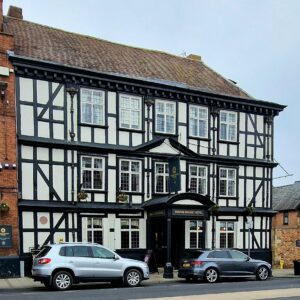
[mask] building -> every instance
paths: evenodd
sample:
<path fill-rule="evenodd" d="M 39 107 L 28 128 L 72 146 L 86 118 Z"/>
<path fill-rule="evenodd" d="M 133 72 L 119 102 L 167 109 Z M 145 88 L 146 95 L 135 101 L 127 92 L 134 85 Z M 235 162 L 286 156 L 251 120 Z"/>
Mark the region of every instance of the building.
<path fill-rule="evenodd" d="M 171 261 L 175 266 L 185 250 L 218 247 L 234 247 L 246 252 L 250 246 L 253 256 L 271 260 L 272 181 L 274 133 L 273 120 L 285 106 L 256 99 L 250 96 L 231 81 L 224 78 L 204 64 L 198 55 L 190 55 L 185 58 L 161 52 L 126 46 L 37 24 L 23 20 L 21 8 L 11 8 L 8 15 L 3 17 L 3 34 L 13 39 L 13 46 L 6 49 L 8 60 L 14 70 L 17 132 L 18 210 L 21 261 L 25 261 L 25 272 L 30 264 L 25 258 L 34 250 L 47 243 L 66 241 L 89 241 L 101 243 L 128 257 L 143 258 L 147 249 L 154 250 L 157 263 L 161 265 Z M 253 226 L 248 246 L 247 214 L 251 215 Z M 179 191 L 171 193 L 169 189 L 174 185 Z"/>
<path fill-rule="evenodd" d="M 300 259 L 300 182 L 296 180 L 295 184 L 277 187 L 273 187 L 273 209 L 279 212 L 273 217 L 272 239 L 273 261 L 274 266 L 280 266 L 280 261 L 284 262 L 284 268 L 289 268 L 293 267 L 293 261 Z"/>

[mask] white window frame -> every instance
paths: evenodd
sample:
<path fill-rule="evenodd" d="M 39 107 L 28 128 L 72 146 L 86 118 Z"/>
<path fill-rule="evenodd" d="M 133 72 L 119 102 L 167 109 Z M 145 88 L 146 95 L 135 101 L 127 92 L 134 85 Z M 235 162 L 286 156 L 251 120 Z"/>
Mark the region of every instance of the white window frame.
<path fill-rule="evenodd" d="M 81 166 L 80 164 L 81 170 L 80 168 L 81 174 L 81 182 L 83 185 L 83 171 L 86 170 L 91 171 L 92 177 L 91 175 L 91 180 L 92 186 L 93 187 L 89 188 L 82 187 L 83 190 L 87 190 L 87 191 L 91 190 L 98 191 L 103 191 L 105 188 L 105 159 L 102 157 L 94 156 L 82 155 L 81 158 Z M 103 188 L 99 189 L 94 188 L 94 171 L 98 171 L 102 172 L 102 187 Z M 83 164 L 83 158 L 88 158 L 92 159 L 92 161 L 91 168 L 84 168 L 82 164 Z M 94 160 L 97 159 L 102 160 L 102 168 L 94 168 Z"/>
<path fill-rule="evenodd" d="M 219 119 L 220 123 L 219 134 L 220 140 L 232 142 L 236 142 L 237 140 L 237 119 L 238 117 L 237 112 L 229 111 L 225 111 L 221 110 L 220 113 L 220 117 Z M 235 133 L 234 139 L 231 139 L 229 135 L 229 128 L 231 127 L 234 126 L 234 135 Z M 222 137 L 222 133 L 221 129 L 222 125 L 226 125 L 226 137 Z M 230 121 L 229 115 L 235 115 L 235 120 L 234 122 Z M 222 121 L 222 114 L 225 114 L 226 116 L 226 121 Z"/>
<path fill-rule="evenodd" d="M 202 106 L 194 105 L 190 105 L 189 108 L 189 114 L 188 118 L 190 119 L 189 122 L 189 135 L 194 137 L 201 138 L 208 138 L 208 108 Z M 200 129 L 199 122 L 201 121 L 205 121 L 205 135 L 200 135 Z M 197 134 L 193 134 L 191 125 L 192 127 L 191 119 L 195 119 L 196 121 L 197 127 L 196 132 L 197 130 Z M 197 116 L 194 118 L 192 118 L 191 110 L 196 108 L 197 112 Z M 201 118 L 200 115 L 200 110 L 205 110 L 206 112 L 206 118 Z"/>
<path fill-rule="evenodd" d="M 222 197 L 236 197 L 237 187 L 237 170 L 234 168 L 230 168 L 220 167 L 219 170 L 219 196 Z M 235 186 L 234 187 L 234 193 L 233 195 L 229 195 L 229 184 L 227 184 L 231 181 L 233 181 Z M 221 194 L 221 181 L 226 181 L 226 194 Z M 228 172 L 230 171 L 234 171 L 234 179 L 228 177 Z M 226 177 L 221 177 L 221 172 L 222 170 L 226 171 Z"/>
<path fill-rule="evenodd" d="M 156 100 L 155 105 L 155 132 L 159 133 L 168 134 L 175 134 L 176 132 L 176 102 L 169 101 L 163 100 Z M 164 116 L 164 129 L 163 131 L 159 131 L 157 128 L 157 119 L 158 121 L 157 115 L 159 114 Z M 173 130 L 172 132 L 168 132 L 166 131 L 167 121 L 166 122 L 167 116 L 173 116 L 174 121 L 173 124 Z M 166 111 L 166 106 L 167 104 L 171 104 L 173 107 L 174 114 L 168 114 Z M 163 114 L 162 112 L 160 112 L 158 114 L 157 108 L 159 103 L 162 104 L 163 104 L 164 110 Z"/>
<path fill-rule="evenodd" d="M 205 180 L 205 193 L 201 194 L 203 195 L 207 195 L 208 183 L 208 167 L 203 165 L 189 165 L 189 189 L 191 189 L 191 180 L 192 178 L 196 178 L 197 182 L 196 193 L 199 193 L 199 181 L 202 180 L 200 179 Z M 197 169 L 197 175 L 191 175 L 191 169 L 192 167 L 196 167 Z M 199 175 L 200 171 L 199 170 L 200 168 L 204 168 L 205 170 L 205 176 L 201 176 Z"/>
<path fill-rule="evenodd" d="M 202 242 L 199 238 L 199 233 L 205 234 L 204 233 L 204 225 L 203 221 L 199 220 L 190 220 L 189 223 L 189 235 L 190 243 L 189 248 L 192 249 L 200 249 L 200 245 Z M 196 247 L 192 247 L 191 242 L 191 237 L 190 239 L 191 233 L 196 233 Z M 197 225 L 196 226 L 196 230 L 192 230 L 191 227 L 191 222 L 192 222 L 195 221 Z M 200 228 L 200 223 L 202 223 L 202 229 L 198 229 Z"/>
<path fill-rule="evenodd" d="M 217 232 L 218 230 L 218 248 L 221 248 L 221 234 L 225 234 L 225 244 L 226 244 L 224 248 L 228 248 L 228 235 L 229 233 L 233 233 L 233 247 L 231 248 L 235 248 L 236 247 L 237 229 L 236 231 L 237 223 L 231 220 L 220 220 L 218 223 Z M 233 223 L 233 230 L 228 230 L 228 223 Z M 225 223 L 225 230 L 223 231 L 221 231 L 221 223 Z"/>
<path fill-rule="evenodd" d="M 139 239 L 138 244 L 139 244 L 137 248 L 136 247 L 133 249 L 136 249 L 140 247 L 141 231 L 141 224 L 140 219 L 136 218 L 121 218 L 120 221 L 120 232 L 121 230 L 120 239 L 120 248 L 123 249 L 132 249 L 132 232 L 138 232 Z M 122 248 L 122 232 L 128 232 L 129 234 L 129 248 Z M 129 228 L 127 229 L 122 229 L 122 220 L 128 220 L 129 222 Z M 132 226 L 132 222 L 133 220 L 138 221 L 138 229 L 133 229 Z"/>
<path fill-rule="evenodd" d="M 103 218 L 99 217 L 91 217 L 87 216 L 86 219 L 86 238 L 87 242 L 95 243 L 94 240 L 94 232 L 102 232 L 102 245 L 104 241 Z M 101 228 L 94 228 L 94 223 L 95 219 L 97 219 L 101 220 Z M 91 232 L 92 237 L 92 241 L 89 241 L 88 238 L 88 233 Z M 88 228 L 88 224 L 90 218 L 91 220 L 91 228 Z"/>
<path fill-rule="evenodd" d="M 119 127 L 124 129 L 137 130 L 141 130 L 142 128 L 142 99 L 141 97 L 125 94 L 120 94 L 119 99 Z M 132 122 L 133 118 L 133 114 L 134 112 L 138 112 L 139 116 L 139 123 L 138 128 L 134 128 Z M 124 126 L 125 123 L 124 120 L 122 122 L 122 113 L 127 111 L 129 115 L 129 122 L 128 126 Z M 132 100 L 138 100 L 139 102 L 139 109 L 136 109 L 132 107 Z M 130 102 L 129 104 L 129 108 L 124 107 L 122 103 L 125 99 Z"/>
<path fill-rule="evenodd" d="M 138 193 L 142 191 L 142 161 L 138 160 L 124 159 L 120 159 L 119 164 L 119 175 L 120 173 L 119 179 L 119 183 L 120 191 L 125 192 L 127 192 Z M 121 189 L 121 173 L 128 173 L 129 175 L 129 190 L 125 190 Z M 138 174 L 139 176 L 139 189 L 140 190 L 132 191 L 132 184 L 131 186 L 132 180 L 132 176 L 130 176 L 134 174 L 134 175 Z M 139 164 L 139 172 L 135 172 L 131 171 L 131 166 L 132 162 L 138 162 Z M 122 171 L 121 166 L 123 161 L 129 162 L 129 170 L 127 171 Z"/>
<path fill-rule="evenodd" d="M 169 172 L 166 172 L 166 167 L 167 169 L 168 163 L 166 162 L 155 162 L 154 173 L 155 171 L 155 193 L 160 194 L 168 194 L 169 192 L 169 186 L 167 186 L 166 179 L 168 179 L 168 184 L 169 182 Z M 162 176 L 163 178 L 163 192 L 159 192 L 156 190 L 157 184 L 157 178 L 158 176 Z M 164 173 L 157 173 L 157 165 L 159 165 L 160 164 L 164 166 Z"/>
<path fill-rule="evenodd" d="M 82 88 L 80 89 L 81 95 L 81 101 L 80 105 L 81 109 L 81 123 L 86 124 L 102 126 L 106 125 L 105 124 L 105 92 L 101 90 L 95 89 L 86 88 Z M 93 122 L 94 117 L 93 119 L 94 111 L 93 104 L 96 104 L 95 99 L 94 101 L 93 96 L 95 92 L 103 94 L 102 95 L 102 103 L 99 103 L 100 106 L 102 106 L 102 122 L 98 123 Z M 84 120 L 83 119 L 83 110 L 84 104 L 85 102 L 90 104 L 92 107 L 91 112 L 92 110 L 92 114 L 91 118 L 92 122 L 88 122 Z M 86 91 L 91 92 L 91 102 L 84 101 L 83 96 L 83 92 Z"/>

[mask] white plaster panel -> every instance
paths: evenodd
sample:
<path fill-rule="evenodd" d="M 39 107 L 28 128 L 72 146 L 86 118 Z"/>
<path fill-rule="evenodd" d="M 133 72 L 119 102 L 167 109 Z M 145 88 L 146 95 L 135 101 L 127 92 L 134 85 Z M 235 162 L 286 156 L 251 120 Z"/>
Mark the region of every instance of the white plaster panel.
<path fill-rule="evenodd" d="M 142 144 L 142 138 L 143 134 L 139 133 L 133 133 L 132 136 L 132 145 L 135 146 Z"/>
<path fill-rule="evenodd" d="M 247 158 L 254 158 L 254 147 L 248 146 L 247 149 Z"/>
<path fill-rule="evenodd" d="M 108 178 L 111 178 L 111 180 L 108 180 L 108 202 L 112 202 L 115 203 L 116 201 L 116 170 L 113 170 L 109 169 L 108 172 Z"/>
<path fill-rule="evenodd" d="M 62 124 L 53 124 L 53 135 L 54 139 L 58 139 L 63 140 L 64 138 L 64 125 Z"/>
<path fill-rule="evenodd" d="M 46 212 L 38 212 L 37 215 L 37 223 L 38 229 L 49 229 L 50 227 L 50 214 Z"/>
<path fill-rule="evenodd" d="M 237 228 L 237 232 L 236 247 L 239 248 L 243 248 L 243 235 L 240 231 L 240 229 L 243 229 L 243 217 L 239 217 L 238 220 L 239 221 L 235 223 Z"/>
<path fill-rule="evenodd" d="M 246 167 L 242 166 L 239 166 L 239 176 L 244 176 L 244 168 Z"/>
<path fill-rule="evenodd" d="M 255 140 L 254 142 L 254 135 L 248 135 L 248 141 L 247 139 L 248 144 L 254 144 Z"/>
<path fill-rule="evenodd" d="M 187 123 L 187 119 L 186 121 L 187 115 L 187 104 L 182 102 L 179 102 L 178 109 L 178 116 L 179 122 L 183 123 Z"/>
<path fill-rule="evenodd" d="M 185 126 L 178 126 L 179 139 L 178 137 L 178 139 L 179 143 L 185 146 L 187 146 L 187 127 Z"/>
<path fill-rule="evenodd" d="M 43 122 L 39 121 L 38 124 L 38 136 L 40 137 L 49 138 L 50 136 L 50 130 L 49 123 L 47 122 Z"/>
<path fill-rule="evenodd" d="M 38 200 L 49 200 L 49 188 L 48 186 L 38 171 L 37 176 L 37 194 Z M 49 166 L 47 165 L 43 165 L 39 164 L 40 167 L 47 178 L 49 179 Z"/>
<path fill-rule="evenodd" d="M 62 87 L 57 95 L 53 101 L 53 105 L 56 106 L 64 107 L 64 87 Z M 58 85 L 59 84 L 53 83 L 52 82 L 53 87 L 52 90 L 55 91 Z"/>
<path fill-rule="evenodd" d="M 146 220 L 144 219 L 140 219 L 139 223 L 140 227 L 140 240 L 139 247 L 142 248 L 146 248 Z"/>
<path fill-rule="evenodd" d="M 64 150 L 58 149 L 54 149 L 52 150 L 53 152 L 53 161 L 62 162 L 64 162 Z"/>
<path fill-rule="evenodd" d="M 38 160 L 49 161 L 49 148 L 45 148 L 37 147 L 37 158 Z"/>
<path fill-rule="evenodd" d="M 33 147 L 27 146 L 22 145 L 21 148 L 21 157 L 24 159 L 33 159 Z"/>
<path fill-rule="evenodd" d="M 105 196 L 106 195 L 102 194 L 95 193 L 94 196 L 94 201 L 97 202 L 105 202 Z"/>
<path fill-rule="evenodd" d="M 241 113 L 239 114 L 240 118 L 240 129 L 241 131 L 245 131 L 245 113 Z"/>
<path fill-rule="evenodd" d="M 220 199 L 219 201 L 219 205 L 222 206 L 226 206 L 226 200 Z"/>
<path fill-rule="evenodd" d="M 133 195 L 132 198 L 132 203 L 134 204 L 138 204 L 142 203 L 142 197 L 141 196 L 137 196 Z"/>
<path fill-rule="evenodd" d="M 72 152 L 70 149 L 68 152 L 68 162 L 71 163 L 72 162 L 71 158 L 72 156 Z M 77 163 L 77 151 L 74 151 L 74 162 Z"/>
<path fill-rule="evenodd" d="M 256 167 L 256 176 L 262 178 L 263 176 L 263 168 L 261 167 Z"/>
<path fill-rule="evenodd" d="M 64 214 L 60 213 L 53 213 L 53 222 L 54 226 L 56 225 L 62 216 Z M 65 220 L 64 220 L 59 227 L 59 229 L 65 229 L 66 225 L 65 227 Z"/>
<path fill-rule="evenodd" d="M 20 105 L 21 124 L 21 133 L 22 135 L 26 135 L 33 136 L 34 134 L 34 123 L 33 112 L 33 108 L 32 106 L 24 105 Z"/>
<path fill-rule="evenodd" d="M 208 248 L 212 248 L 212 223 L 211 221 L 207 221 L 206 226 L 206 247 Z"/>
<path fill-rule="evenodd" d="M 68 223 L 69 229 L 72 229 L 72 213 L 68 213 Z M 74 226 L 76 230 L 77 227 L 77 218 L 75 214 L 74 221 Z M 71 242 L 72 240 L 72 236 L 70 240 Z"/>
<path fill-rule="evenodd" d="M 226 156 L 227 154 L 227 145 L 219 143 L 219 151 L 220 155 Z"/>
<path fill-rule="evenodd" d="M 110 229 L 115 229 L 115 219 L 115 215 L 113 214 L 108 214 L 107 221 L 108 234 L 107 235 L 107 246 L 111 249 L 116 249 L 115 245 L 115 230 L 114 231 L 114 232 L 110 232 Z"/>
<path fill-rule="evenodd" d="M 116 114 L 116 93 L 114 92 L 108 92 L 108 113 L 115 114 Z"/>
<path fill-rule="evenodd" d="M 22 163 L 22 198 L 28 200 L 32 200 L 33 198 L 33 164 L 31 163 Z"/>
<path fill-rule="evenodd" d="M 121 131 L 119 131 L 119 143 L 120 145 L 124 145 L 129 146 L 129 132 Z"/>
<path fill-rule="evenodd" d="M 253 177 L 254 175 L 254 170 L 252 166 L 247 166 L 246 168 L 247 172 L 247 176 L 249 177 Z"/>
<path fill-rule="evenodd" d="M 49 100 L 49 86 L 47 81 L 37 80 L 37 102 L 41 104 L 46 104 Z"/>
<path fill-rule="evenodd" d="M 186 192 L 186 175 L 181 175 L 181 188 L 180 192 Z"/>
<path fill-rule="evenodd" d="M 236 207 L 236 201 L 234 200 L 229 200 L 228 203 L 229 206 L 232 207 Z"/>
<path fill-rule="evenodd" d="M 50 233 L 50 231 L 48 232 L 38 232 L 38 243 L 39 245 L 43 245 L 48 237 Z M 50 244 L 50 243 L 51 242 L 47 243 Z"/>
<path fill-rule="evenodd" d="M 239 190 L 238 192 L 239 198 L 238 202 L 239 200 L 238 206 L 243 206 L 244 204 L 244 179 L 240 179 L 239 182 Z"/>
<path fill-rule="evenodd" d="M 108 134 L 108 144 L 116 144 L 116 136 L 117 132 L 116 127 L 116 119 L 113 117 L 108 117 L 108 127 L 109 125 Z"/>
<path fill-rule="evenodd" d="M 189 149 L 190 149 L 196 153 L 197 153 L 197 141 L 192 139 L 190 139 L 188 140 L 189 146 L 188 144 Z"/>
<path fill-rule="evenodd" d="M 190 233 L 189 228 L 190 228 L 189 224 L 190 225 L 189 221 L 185 221 L 185 249 L 189 249 L 190 247 Z"/>
<path fill-rule="evenodd" d="M 116 166 L 116 154 L 109 154 L 108 157 L 108 165 L 111 166 Z"/>
<path fill-rule="evenodd" d="M 240 134 L 240 140 L 239 149 L 239 153 L 240 157 L 245 157 L 245 151 L 246 147 L 245 142 L 246 144 L 245 138 L 245 134 Z"/>
<path fill-rule="evenodd" d="M 23 224 L 23 228 L 28 229 L 33 229 L 34 227 L 34 219 L 33 221 L 34 215 L 33 217 L 33 212 L 22 212 Z"/>
<path fill-rule="evenodd" d="M 120 249 L 121 247 L 121 229 L 120 218 L 116 218 L 115 221 L 115 249 Z"/>
<path fill-rule="evenodd" d="M 263 155 L 263 150 L 264 149 L 260 148 L 255 149 L 257 150 L 256 154 L 256 158 L 259 159 L 263 159 L 264 158 Z"/>
<path fill-rule="evenodd" d="M 264 117 L 260 115 L 257 115 L 257 130 L 259 133 L 263 133 L 264 123 Z"/>
<path fill-rule="evenodd" d="M 156 147 L 149 150 L 149 152 L 156 153 L 176 154 L 178 155 L 180 152 L 171 145 L 168 139 L 165 139 L 163 143 L 160 145 Z"/>
<path fill-rule="evenodd" d="M 201 154 L 205 154 L 208 155 L 208 149 L 209 143 L 206 141 L 202 141 L 201 139 L 200 144 L 199 150 Z"/>
<path fill-rule="evenodd" d="M 254 192 L 253 189 L 253 180 L 247 180 L 247 185 L 246 196 L 247 198 L 246 200 L 247 206 L 253 197 Z"/>
<path fill-rule="evenodd" d="M 24 232 L 22 233 L 23 239 L 23 249 L 24 253 L 29 253 L 32 248 L 34 248 L 34 233 L 32 232 Z"/>
<path fill-rule="evenodd" d="M 248 130 L 246 131 L 250 132 L 254 132 L 255 131 L 252 123 L 250 119 L 250 115 L 251 117 L 254 122 L 255 118 L 253 114 L 251 114 L 249 115 L 248 124 Z"/>
<path fill-rule="evenodd" d="M 105 142 L 105 129 L 99 128 L 95 128 L 94 131 L 94 139 L 95 143 L 97 143 L 104 144 Z"/>
<path fill-rule="evenodd" d="M 19 79 L 20 83 L 20 100 L 22 101 L 26 101 L 33 102 L 33 80 L 31 79 L 24 78 L 20 77 Z"/>
<path fill-rule="evenodd" d="M 230 156 L 236 157 L 237 155 L 237 147 L 239 146 L 235 145 L 229 145 L 229 150 Z"/>
<path fill-rule="evenodd" d="M 54 165 L 53 168 L 53 186 L 58 195 L 61 199 L 62 200 L 64 200 L 64 166 L 58 166 Z"/>
<path fill-rule="evenodd" d="M 180 162 L 180 166 L 181 172 L 186 172 L 186 160 L 181 159 Z"/>
<path fill-rule="evenodd" d="M 84 142 L 91 142 L 91 129 L 92 131 L 91 127 L 87 127 L 83 126 L 81 128 L 81 141 Z"/>
<path fill-rule="evenodd" d="M 49 119 L 49 110 L 46 110 L 46 111 L 43 116 L 44 119 Z M 37 115 L 39 115 L 43 109 L 42 107 L 37 107 Z"/>
<path fill-rule="evenodd" d="M 59 121 L 64 121 L 64 111 L 55 109 L 53 111 L 53 119 Z"/>

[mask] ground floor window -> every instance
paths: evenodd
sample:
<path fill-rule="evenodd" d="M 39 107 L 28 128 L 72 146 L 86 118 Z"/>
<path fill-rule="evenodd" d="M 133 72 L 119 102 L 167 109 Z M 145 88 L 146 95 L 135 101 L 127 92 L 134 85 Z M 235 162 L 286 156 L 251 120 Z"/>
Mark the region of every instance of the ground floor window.
<path fill-rule="evenodd" d="M 234 246 L 234 234 L 235 236 L 234 227 L 234 222 L 230 221 L 223 221 L 219 223 L 219 230 L 220 234 L 219 238 L 220 248 L 233 248 Z"/>
<path fill-rule="evenodd" d="M 122 218 L 121 221 L 121 248 L 139 248 L 140 232 L 140 228 L 139 219 L 128 219 Z"/>
<path fill-rule="evenodd" d="M 203 236 L 204 232 L 203 227 L 203 221 L 191 220 L 190 223 L 190 248 L 195 248 L 200 249 L 204 248 L 203 241 Z"/>
<path fill-rule="evenodd" d="M 87 241 L 93 243 L 103 244 L 103 227 L 102 218 L 90 217 L 88 217 L 87 220 Z"/>

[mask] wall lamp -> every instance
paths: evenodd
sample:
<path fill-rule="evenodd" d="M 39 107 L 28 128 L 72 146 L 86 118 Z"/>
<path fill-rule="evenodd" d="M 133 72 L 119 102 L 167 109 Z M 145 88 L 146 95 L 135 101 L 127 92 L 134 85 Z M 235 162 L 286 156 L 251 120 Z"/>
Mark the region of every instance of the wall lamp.
<path fill-rule="evenodd" d="M 1 81 L 0 82 L 0 96 L 1 100 L 5 100 L 5 98 L 7 86 L 8 85 L 7 82 Z"/>

